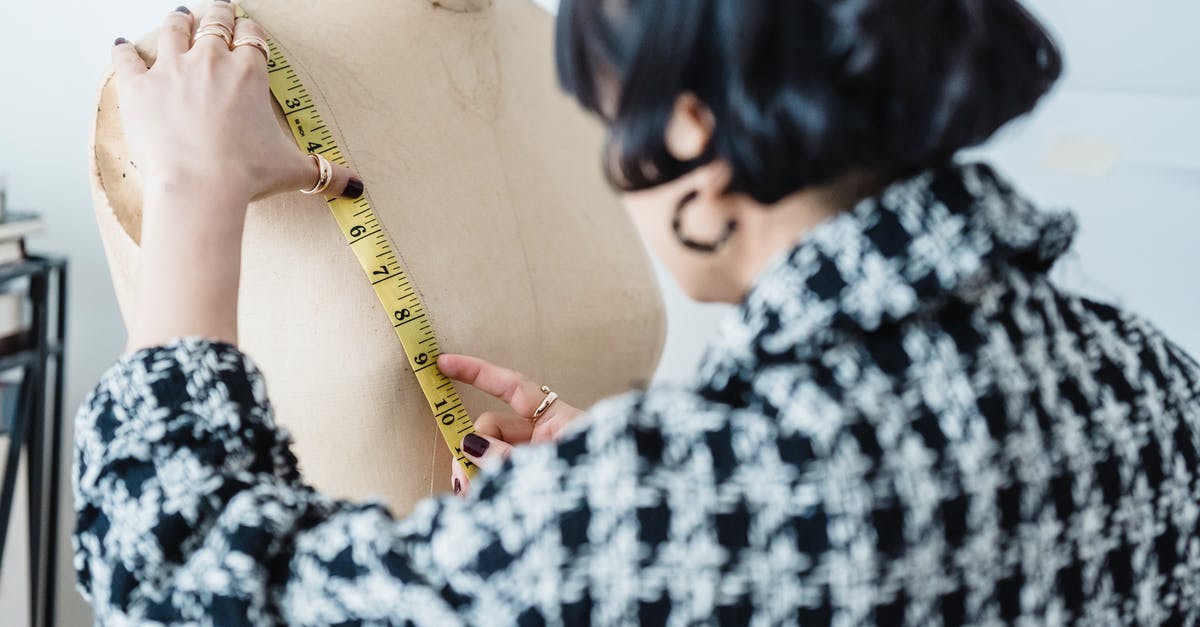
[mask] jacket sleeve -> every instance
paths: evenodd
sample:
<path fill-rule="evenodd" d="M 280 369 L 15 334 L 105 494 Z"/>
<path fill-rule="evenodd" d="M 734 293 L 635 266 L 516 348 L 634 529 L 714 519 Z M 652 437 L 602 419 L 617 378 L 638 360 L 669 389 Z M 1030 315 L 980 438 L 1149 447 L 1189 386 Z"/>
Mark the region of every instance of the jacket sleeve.
<path fill-rule="evenodd" d="M 620 420 L 605 421 L 605 429 L 578 429 L 557 444 L 519 447 L 503 466 L 483 472 L 469 501 L 448 495 L 423 501 L 407 519 L 396 521 L 382 504 L 335 501 L 303 484 L 285 432 L 274 424 L 262 375 L 236 347 L 199 339 L 185 339 L 125 356 L 104 377 L 80 409 L 76 425 L 74 492 L 77 523 L 73 540 L 79 589 L 93 606 L 98 624 L 434 624 L 541 622 L 577 624 L 591 616 L 595 580 L 621 581 L 590 568 L 570 568 L 587 548 L 590 485 L 604 485 L 605 509 L 617 520 L 632 512 L 639 452 L 629 444 Z M 632 574 L 638 554 L 618 549 L 599 561 L 615 575 Z M 607 413 L 615 417 L 628 410 L 628 400 L 613 400 Z"/>

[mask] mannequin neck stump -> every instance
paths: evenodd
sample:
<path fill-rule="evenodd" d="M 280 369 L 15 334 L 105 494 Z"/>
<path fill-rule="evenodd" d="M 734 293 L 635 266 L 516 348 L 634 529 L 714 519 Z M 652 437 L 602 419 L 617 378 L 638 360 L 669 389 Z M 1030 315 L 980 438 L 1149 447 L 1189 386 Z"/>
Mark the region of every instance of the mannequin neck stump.
<path fill-rule="evenodd" d="M 441 8 L 456 12 L 476 12 L 484 9 L 491 5 L 492 0 L 427 0 L 436 8 Z"/>

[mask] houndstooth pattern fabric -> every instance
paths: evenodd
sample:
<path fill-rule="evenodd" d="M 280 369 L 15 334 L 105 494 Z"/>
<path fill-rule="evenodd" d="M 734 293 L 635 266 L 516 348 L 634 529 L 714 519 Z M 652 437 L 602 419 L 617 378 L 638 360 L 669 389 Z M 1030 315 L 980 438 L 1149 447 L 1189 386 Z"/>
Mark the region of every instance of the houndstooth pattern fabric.
<path fill-rule="evenodd" d="M 1076 226 L 1069 215 L 1038 212 L 984 165 L 943 167 L 901 182 L 816 229 L 772 263 L 710 345 L 694 385 L 633 392 L 602 402 L 573 424 L 560 443 L 518 447 L 505 464 L 484 471 L 468 501 L 449 496 L 428 499 L 400 521 L 379 504 L 336 501 L 304 485 L 284 431 L 274 423 L 262 375 L 234 346 L 186 338 L 125 357 L 109 371 L 80 409 L 77 420 L 75 561 L 80 587 L 102 624 L 483 625 L 686 624 L 1128 625 L 1195 624 L 1200 613 L 1200 368 L 1139 317 L 1056 290 L 1045 273 L 1070 244 Z"/>

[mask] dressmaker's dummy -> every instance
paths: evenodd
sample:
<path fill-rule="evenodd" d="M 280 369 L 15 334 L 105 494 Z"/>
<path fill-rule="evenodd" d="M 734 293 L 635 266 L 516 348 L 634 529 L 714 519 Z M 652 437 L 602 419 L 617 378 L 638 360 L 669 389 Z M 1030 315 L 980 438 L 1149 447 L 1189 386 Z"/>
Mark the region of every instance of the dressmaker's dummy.
<path fill-rule="evenodd" d="M 552 17 L 528 0 L 242 0 L 243 7 L 282 45 L 355 169 L 426 304 L 444 352 L 469 353 L 524 372 L 579 408 L 650 378 L 660 354 L 664 333 L 662 304 L 645 249 L 599 172 L 600 128 L 558 91 L 553 78 Z M 321 198 L 291 193 L 251 205 L 246 227 L 239 317 L 241 346 L 264 370 L 278 419 L 291 430 L 303 471 L 316 488 L 347 497 L 381 496 L 401 515 L 422 497 L 448 488 L 450 456 L 384 312 Z M 119 300 L 127 321 L 138 260 L 141 207 L 138 177 L 125 153 L 112 83 L 102 89 L 95 128 L 93 188 L 98 218 Z M 462 385 L 458 387 L 472 416 L 497 405 Z M 138 48 L 152 60 L 153 37 L 147 36 Z"/>

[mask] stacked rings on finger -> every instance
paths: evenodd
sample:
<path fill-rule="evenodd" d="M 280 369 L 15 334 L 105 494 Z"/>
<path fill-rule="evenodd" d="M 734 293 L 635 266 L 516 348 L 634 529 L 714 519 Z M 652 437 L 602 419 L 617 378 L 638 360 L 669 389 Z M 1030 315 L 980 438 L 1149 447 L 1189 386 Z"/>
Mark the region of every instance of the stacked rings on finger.
<path fill-rule="evenodd" d="M 232 42 L 232 48 L 235 49 L 242 46 L 251 46 L 259 50 L 263 55 L 265 60 L 269 61 L 271 55 L 268 42 L 264 39 L 260 37 L 252 35 L 243 35 Z"/>
<path fill-rule="evenodd" d="M 333 168 L 329 161 L 320 155 L 314 154 L 307 155 L 316 161 L 319 169 L 319 174 L 317 182 L 312 188 L 308 189 L 300 190 L 302 193 L 311 195 L 323 192 L 328 188 L 333 177 Z"/>
<path fill-rule="evenodd" d="M 226 43 L 226 47 L 232 50 L 233 44 L 233 32 L 227 25 L 217 22 L 209 22 L 200 26 L 193 38 L 193 45 L 201 38 L 205 36 L 215 36 L 219 37 Z"/>
<path fill-rule="evenodd" d="M 557 393 L 553 392 L 546 386 L 541 386 L 540 390 L 546 395 L 534 412 L 531 418 L 535 425 L 542 416 L 559 397 Z"/>

